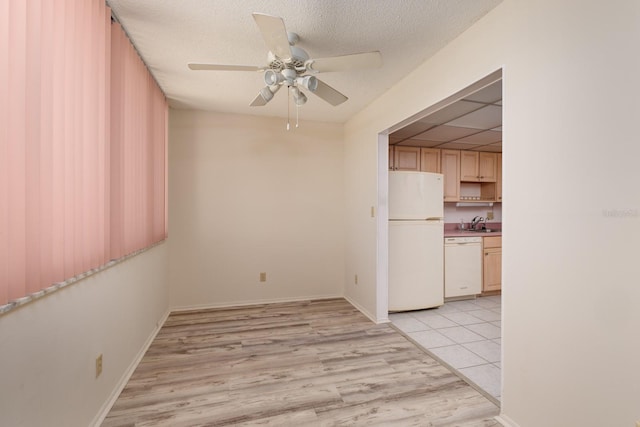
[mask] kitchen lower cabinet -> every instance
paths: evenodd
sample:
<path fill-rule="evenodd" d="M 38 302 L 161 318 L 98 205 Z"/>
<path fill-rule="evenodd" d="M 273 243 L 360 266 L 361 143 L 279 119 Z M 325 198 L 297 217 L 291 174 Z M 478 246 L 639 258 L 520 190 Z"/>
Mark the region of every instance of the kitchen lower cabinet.
<path fill-rule="evenodd" d="M 501 240 L 501 236 L 483 237 L 483 292 L 501 291 L 501 261 L 502 255 Z"/>

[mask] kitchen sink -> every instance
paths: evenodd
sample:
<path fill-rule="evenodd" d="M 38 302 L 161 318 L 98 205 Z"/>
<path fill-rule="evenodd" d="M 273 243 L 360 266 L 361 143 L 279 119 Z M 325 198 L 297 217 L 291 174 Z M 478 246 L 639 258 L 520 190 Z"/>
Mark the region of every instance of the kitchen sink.
<path fill-rule="evenodd" d="M 463 231 L 473 233 L 488 233 L 495 232 L 499 232 L 502 230 L 488 229 L 480 229 L 478 230 L 466 229 L 464 230 L 460 230 Z"/>

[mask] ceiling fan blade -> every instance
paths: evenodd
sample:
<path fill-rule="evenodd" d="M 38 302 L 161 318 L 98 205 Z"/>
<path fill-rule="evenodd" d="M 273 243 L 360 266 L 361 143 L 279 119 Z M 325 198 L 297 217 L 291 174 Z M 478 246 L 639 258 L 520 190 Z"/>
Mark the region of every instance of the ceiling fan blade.
<path fill-rule="evenodd" d="M 291 59 L 292 55 L 285 25 L 282 18 L 259 13 L 253 13 L 254 18 L 264 39 L 268 49 L 278 58 L 286 60 Z"/>
<path fill-rule="evenodd" d="M 273 86 L 266 86 L 259 91 L 258 95 L 254 99 L 250 105 L 251 107 L 258 106 L 263 106 L 267 104 L 273 97 L 276 92 L 280 89 L 281 85 L 277 85 Z"/>
<path fill-rule="evenodd" d="M 348 97 L 347 97 L 330 86 L 318 79 L 317 80 L 317 86 L 316 90 L 311 93 L 313 93 L 332 105 L 335 106 L 339 105 L 348 100 Z"/>
<path fill-rule="evenodd" d="M 373 51 L 375 52 L 370 52 L 323 58 L 309 59 L 305 64 L 308 71 L 314 73 L 338 71 L 344 71 L 369 68 L 379 68 L 382 64 L 382 57 L 380 51 Z"/>
<path fill-rule="evenodd" d="M 188 67 L 192 70 L 208 70 L 231 71 L 264 71 L 266 68 L 256 66 L 234 65 L 207 64 L 190 63 L 189 62 Z"/>

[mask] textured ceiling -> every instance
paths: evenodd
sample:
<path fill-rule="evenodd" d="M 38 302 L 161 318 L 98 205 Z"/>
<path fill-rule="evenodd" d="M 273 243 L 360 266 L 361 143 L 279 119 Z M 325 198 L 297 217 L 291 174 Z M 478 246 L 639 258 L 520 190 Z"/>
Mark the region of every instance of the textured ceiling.
<path fill-rule="evenodd" d="M 310 93 L 308 103 L 298 109 L 300 118 L 343 123 L 388 89 L 498 4 L 501 0 L 185 0 L 106 0 L 175 108 L 191 108 L 223 112 L 287 117 L 287 98 L 285 90 L 278 92 L 272 101 L 264 107 L 249 107 L 250 103 L 264 84 L 261 74 L 253 72 L 217 71 L 192 71 L 187 68 L 188 62 L 262 66 L 266 64 L 267 48 L 251 14 L 257 12 L 283 17 L 287 30 L 300 34 L 299 45 L 313 58 L 317 58 L 378 50 L 382 53 L 383 65 L 380 69 L 324 73 L 316 76 L 350 98 L 336 108 Z M 292 118 L 296 112 L 292 105 Z"/>

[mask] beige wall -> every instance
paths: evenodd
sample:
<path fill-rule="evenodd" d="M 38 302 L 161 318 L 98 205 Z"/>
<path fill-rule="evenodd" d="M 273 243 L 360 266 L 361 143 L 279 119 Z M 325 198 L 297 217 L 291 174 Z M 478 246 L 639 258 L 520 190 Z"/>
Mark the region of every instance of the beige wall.
<path fill-rule="evenodd" d="M 172 284 L 171 303 L 174 308 L 228 305 L 343 295 L 344 265 L 344 194 L 342 125 L 301 120 L 299 128 L 286 131 L 284 119 L 179 110 L 170 110 L 169 180 L 170 280 Z M 267 272 L 267 283 L 259 283 L 259 272 Z"/>
<path fill-rule="evenodd" d="M 128 375 L 168 310 L 167 261 L 167 244 L 163 243 L 141 254 L 0 317 L 0 425 L 16 427 L 51 426 L 87 426 L 98 420 Z M 95 358 L 103 353 L 103 374 L 95 379 Z"/>
<path fill-rule="evenodd" d="M 640 93 L 640 56 L 635 54 L 640 36 L 640 3 L 634 0 L 622 0 L 606 3 L 591 1 L 506 1 L 346 124 L 345 135 L 347 222 L 345 294 L 379 318 L 385 317 L 386 291 L 377 286 L 377 228 L 369 217 L 369 206 L 378 204 L 377 173 L 377 134 L 502 67 L 504 76 L 503 331 L 503 373 L 502 420 L 519 427 L 588 426 L 630 426 L 640 419 L 640 339 L 638 335 L 640 288 L 637 284 L 637 252 L 632 245 L 640 235 L 640 175 L 636 122 L 640 114 L 635 94 Z M 348 280 L 354 270 L 366 279 L 356 285 Z M 385 201 L 382 197 L 378 207 L 385 210 Z"/>

